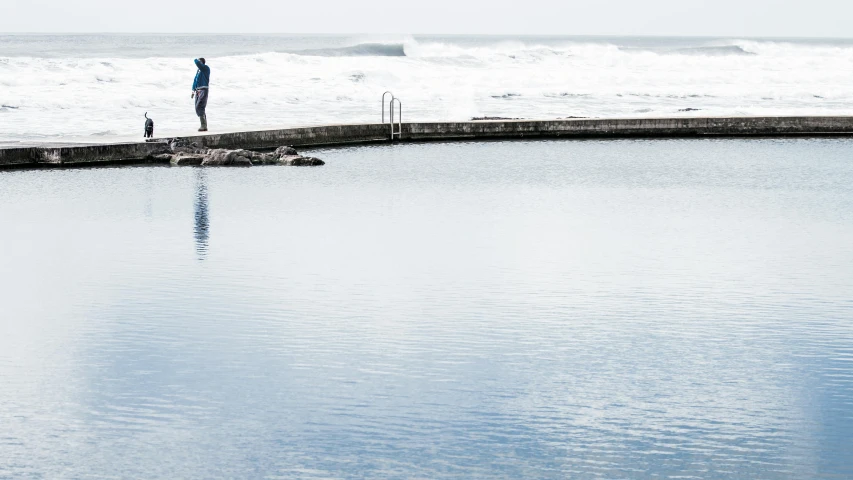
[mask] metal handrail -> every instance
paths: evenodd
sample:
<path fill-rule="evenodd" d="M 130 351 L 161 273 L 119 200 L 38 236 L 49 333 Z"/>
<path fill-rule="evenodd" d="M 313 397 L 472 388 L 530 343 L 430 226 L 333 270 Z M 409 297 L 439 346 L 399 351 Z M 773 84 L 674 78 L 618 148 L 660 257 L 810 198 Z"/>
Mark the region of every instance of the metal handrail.
<path fill-rule="evenodd" d="M 382 115 L 382 122 L 384 125 L 385 121 L 385 99 L 387 94 L 390 94 L 393 101 L 394 96 L 392 92 L 390 91 L 385 91 L 382 95 L 381 105 Z"/>
<path fill-rule="evenodd" d="M 391 140 L 393 140 L 395 135 L 399 138 L 401 138 L 402 132 L 402 103 L 397 97 L 393 97 L 389 103 L 390 120 L 391 132 Z M 394 126 L 394 115 L 395 111 L 394 104 L 395 100 L 399 108 L 398 115 L 398 127 L 396 132 Z"/>

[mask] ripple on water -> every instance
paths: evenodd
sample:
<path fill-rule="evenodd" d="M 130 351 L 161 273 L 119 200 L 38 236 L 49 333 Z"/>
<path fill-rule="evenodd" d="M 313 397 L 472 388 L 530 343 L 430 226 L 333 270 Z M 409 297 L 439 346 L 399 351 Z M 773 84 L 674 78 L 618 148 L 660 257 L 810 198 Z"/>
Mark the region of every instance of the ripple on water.
<path fill-rule="evenodd" d="M 853 179 L 848 140 L 563 141 L 406 145 L 312 151 L 328 162 L 322 169 L 189 169 L 143 168 L 0 172 L 0 218 L 6 227 L 0 241 L 0 280 L 5 312 L 0 324 L 0 476 L 261 477 L 684 477 L 806 478 L 853 475 L 849 452 L 853 427 L 853 355 L 850 275 L 853 265 Z"/>

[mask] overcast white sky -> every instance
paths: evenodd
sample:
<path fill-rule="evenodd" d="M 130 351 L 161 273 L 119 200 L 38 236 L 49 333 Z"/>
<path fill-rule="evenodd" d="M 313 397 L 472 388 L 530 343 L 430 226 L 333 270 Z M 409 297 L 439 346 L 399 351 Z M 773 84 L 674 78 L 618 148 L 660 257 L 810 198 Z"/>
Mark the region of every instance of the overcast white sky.
<path fill-rule="evenodd" d="M 303 1 L 247 0 L 0 0 L 0 32 L 99 32 L 250 33 L 461 33 L 486 34 L 636 35 L 852 37 L 853 0 L 570 0 L 424 0 L 420 1 L 350 0 L 309 0 Z"/>

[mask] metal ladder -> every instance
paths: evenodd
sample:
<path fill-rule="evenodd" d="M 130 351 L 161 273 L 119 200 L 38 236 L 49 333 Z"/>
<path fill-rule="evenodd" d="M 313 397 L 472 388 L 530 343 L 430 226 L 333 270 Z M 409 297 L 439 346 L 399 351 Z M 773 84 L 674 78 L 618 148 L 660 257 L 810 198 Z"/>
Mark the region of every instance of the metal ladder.
<path fill-rule="evenodd" d="M 382 124 L 385 125 L 386 102 L 385 104 L 386 95 L 390 95 L 390 100 L 387 105 L 388 105 L 390 131 L 390 138 L 393 142 L 395 136 L 400 140 L 402 133 L 402 102 L 396 97 L 389 90 L 383 93 L 381 101 L 382 115 Z M 396 129 L 395 126 L 395 101 L 398 108 L 397 113 Z"/>

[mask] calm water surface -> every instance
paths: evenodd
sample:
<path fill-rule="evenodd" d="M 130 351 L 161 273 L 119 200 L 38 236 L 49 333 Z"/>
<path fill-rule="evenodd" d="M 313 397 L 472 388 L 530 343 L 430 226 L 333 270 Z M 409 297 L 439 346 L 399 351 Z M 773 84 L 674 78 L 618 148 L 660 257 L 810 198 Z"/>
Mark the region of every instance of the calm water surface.
<path fill-rule="evenodd" d="M 853 140 L 725 140 L 691 141 L 532 142 L 387 146 L 315 151 L 328 165 L 317 168 L 202 169 L 154 167 L 0 172 L 0 477 L 5 478 L 748 478 L 850 478 L 853 468 Z"/>

